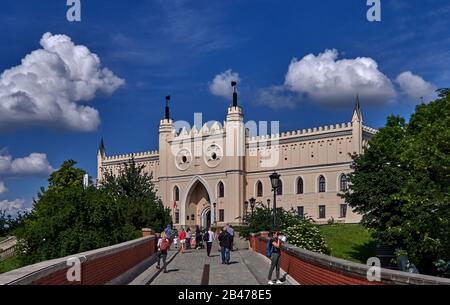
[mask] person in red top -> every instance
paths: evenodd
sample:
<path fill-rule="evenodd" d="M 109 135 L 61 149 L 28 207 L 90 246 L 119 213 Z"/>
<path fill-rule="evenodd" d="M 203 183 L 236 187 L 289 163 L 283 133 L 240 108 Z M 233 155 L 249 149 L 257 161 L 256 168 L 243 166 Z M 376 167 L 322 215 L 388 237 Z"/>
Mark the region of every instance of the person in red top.
<path fill-rule="evenodd" d="M 184 229 L 182 228 L 180 235 L 179 233 L 179 238 L 181 246 L 181 253 L 184 253 L 186 248 L 186 233 Z"/>

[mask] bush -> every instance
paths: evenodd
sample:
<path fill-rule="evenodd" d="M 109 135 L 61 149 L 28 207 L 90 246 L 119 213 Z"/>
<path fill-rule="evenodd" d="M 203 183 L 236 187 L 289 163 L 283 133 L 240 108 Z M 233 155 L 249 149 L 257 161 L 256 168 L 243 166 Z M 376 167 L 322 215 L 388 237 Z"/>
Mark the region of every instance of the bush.
<path fill-rule="evenodd" d="M 330 250 L 321 232 L 317 226 L 310 219 L 306 218 L 298 223 L 290 227 L 283 231 L 287 238 L 287 243 L 297 246 L 304 249 L 323 254 L 330 255 Z"/>

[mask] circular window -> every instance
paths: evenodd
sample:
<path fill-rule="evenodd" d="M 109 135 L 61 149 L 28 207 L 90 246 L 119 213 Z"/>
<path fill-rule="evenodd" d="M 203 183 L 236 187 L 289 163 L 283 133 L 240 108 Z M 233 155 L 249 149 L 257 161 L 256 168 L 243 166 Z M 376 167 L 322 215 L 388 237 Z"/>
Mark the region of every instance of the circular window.
<path fill-rule="evenodd" d="M 219 145 L 215 144 L 212 144 L 205 149 L 204 156 L 205 163 L 210 167 L 216 167 L 221 161 L 223 157 L 223 154 L 222 149 Z"/>
<path fill-rule="evenodd" d="M 185 170 L 190 166 L 192 158 L 192 155 L 189 149 L 185 148 L 183 148 L 178 151 L 178 152 L 175 159 L 175 163 L 176 167 L 180 170 Z"/>

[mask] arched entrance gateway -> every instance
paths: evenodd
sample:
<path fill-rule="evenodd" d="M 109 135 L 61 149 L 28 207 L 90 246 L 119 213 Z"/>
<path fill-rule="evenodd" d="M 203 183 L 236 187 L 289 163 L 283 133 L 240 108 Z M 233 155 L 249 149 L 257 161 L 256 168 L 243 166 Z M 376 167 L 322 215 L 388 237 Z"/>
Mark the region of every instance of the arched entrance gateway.
<path fill-rule="evenodd" d="M 180 224 L 186 228 L 189 227 L 193 230 L 198 225 L 202 228 L 207 228 L 213 222 L 214 216 L 214 212 L 211 208 L 211 204 L 212 192 L 208 189 L 208 185 L 204 179 L 198 176 L 193 178 L 189 184 L 185 193 L 186 195 L 181 206 L 181 215 Z"/>

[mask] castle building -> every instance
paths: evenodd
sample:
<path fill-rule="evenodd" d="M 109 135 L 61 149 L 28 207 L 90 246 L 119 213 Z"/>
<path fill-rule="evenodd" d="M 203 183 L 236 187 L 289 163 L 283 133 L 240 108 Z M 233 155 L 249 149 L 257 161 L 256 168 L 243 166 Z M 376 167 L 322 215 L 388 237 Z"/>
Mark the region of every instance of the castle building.
<path fill-rule="evenodd" d="M 152 175 L 158 195 L 166 206 L 170 208 L 175 226 L 195 227 L 197 225 L 204 227 L 215 223 L 219 225 L 230 223 L 236 225 L 242 224 L 244 215 L 252 212 L 250 202 L 256 202 L 256 205 L 273 205 L 274 195 L 269 177 L 275 170 L 280 176 L 280 186 L 276 192 L 276 206 L 288 210 L 293 209 L 301 216 L 312 217 L 317 223 L 325 223 L 331 219 L 345 223 L 357 223 L 362 217 L 352 211 L 338 194 L 346 190 L 348 186 L 346 174 L 351 172 L 351 155 L 362 153 L 369 140 L 378 130 L 363 125 L 362 113 L 358 97 L 350 122 L 326 126 L 266 135 L 252 135 L 251 130 L 256 124 L 244 123 L 243 109 L 237 104 L 237 93 L 234 89 L 232 105 L 228 107 L 226 118 L 222 125 L 218 122 L 176 130 L 176 123 L 170 117 L 168 102 L 171 97 L 166 97 L 166 105 L 164 117 L 159 124 L 159 150 L 121 155 L 107 156 L 102 140 L 98 153 L 98 180 L 100 184 L 106 170 L 117 174 L 121 166 L 133 157 L 137 164 L 144 165 L 146 172 Z"/>

